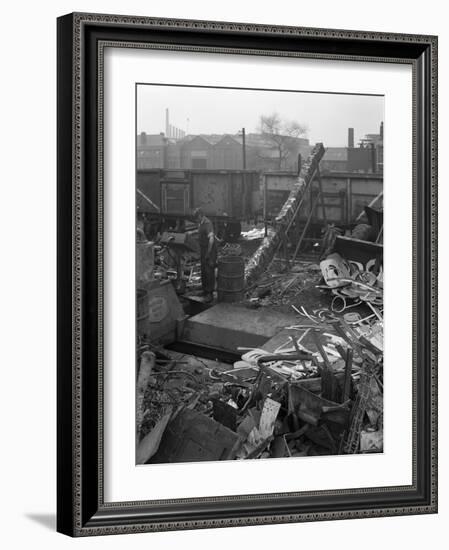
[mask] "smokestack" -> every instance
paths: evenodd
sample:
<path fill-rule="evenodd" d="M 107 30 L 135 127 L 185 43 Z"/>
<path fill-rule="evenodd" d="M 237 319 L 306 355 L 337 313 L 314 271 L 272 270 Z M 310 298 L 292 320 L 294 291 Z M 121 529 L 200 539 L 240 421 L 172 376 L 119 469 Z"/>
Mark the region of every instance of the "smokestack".
<path fill-rule="evenodd" d="M 165 134 L 167 138 L 170 137 L 169 134 L 169 110 L 170 109 L 166 108 L 165 126 Z"/>
<path fill-rule="evenodd" d="M 354 148 L 354 128 L 348 128 L 348 148 Z"/>
<path fill-rule="evenodd" d="M 384 132 L 384 125 L 383 120 L 380 125 L 380 136 L 383 142 Z"/>

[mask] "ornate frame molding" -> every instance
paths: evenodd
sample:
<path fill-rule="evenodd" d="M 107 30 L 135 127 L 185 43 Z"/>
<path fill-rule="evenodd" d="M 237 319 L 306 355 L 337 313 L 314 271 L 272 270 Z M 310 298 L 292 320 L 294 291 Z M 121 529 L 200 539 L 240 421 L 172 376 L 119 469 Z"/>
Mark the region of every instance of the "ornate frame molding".
<path fill-rule="evenodd" d="M 70 421 L 70 438 L 60 430 L 58 445 L 59 459 L 58 530 L 74 536 L 81 536 L 167 530 L 187 529 L 399 515 L 437 512 L 437 178 L 437 38 L 432 36 L 234 23 L 77 13 L 59 19 L 59 133 L 58 140 L 62 140 L 69 118 L 73 129 L 70 138 L 60 147 L 58 179 L 59 208 L 58 277 L 62 293 L 68 293 L 67 284 L 71 285 L 69 303 L 66 296 L 58 296 L 60 321 L 71 323 L 58 334 L 58 397 L 71 402 L 59 408 L 59 422 L 66 429 Z M 430 414 L 427 420 L 430 431 L 428 455 L 430 484 L 425 499 L 410 505 L 392 505 L 357 509 L 302 511 L 295 513 L 259 514 L 232 517 L 153 521 L 147 511 L 157 501 L 104 503 L 102 476 L 102 439 L 103 343 L 102 339 L 103 283 L 102 263 L 103 223 L 103 153 L 101 136 L 103 127 L 103 53 L 106 46 L 133 48 L 149 48 L 234 54 L 289 56 L 394 63 L 408 63 L 413 66 L 414 142 L 413 174 L 414 184 L 414 341 L 413 347 L 414 445 L 413 484 L 409 487 L 396 487 L 299 493 L 256 495 L 261 500 L 299 496 L 344 497 L 381 492 L 402 495 L 418 491 L 417 426 L 418 338 L 424 342 L 425 334 L 418 334 L 416 312 L 419 307 L 426 309 L 426 324 Z M 95 228 L 97 241 L 97 278 L 95 284 L 99 327 L 95 359 L 98 369 L 97 386 L 90 391 L 97 394 L 97 464 L 95 496 L 87 495 L 85 483 L 87 469 L 85 455 L 87 441 L 83 421 L 86 406 L 85 343 L 85 287 L 93 283 L 87 281 L 84 232 Z M 206 40 L 210 33 L 237 36 L 241 38 L 265 36 L 269 45 L 272 37 L 300 38 L 313 49 L 318 42 L 323 45 L 336 41 L 346 53 L 334 54 L 318 51 L 298 51 L 265 48 L 219 47 L 212 45 L 195 46 L 120 40 L 120 32 L 137 28 L 143 31 L 152 30 L 202 32 Z M 97 88 L 97 112 L 96 131 L 100 137 L 96 145 L 96 214 L 95 227 L 87 223 L 84 212 L 86 168 L 85 123 L 83 111 L 89 74 L 86 70 L 86 30 L 107 29 L 115 38 L 97 41 L 97 51 L 91 53 L 96 62 Z M 159 502 L 159 504 L 230 503 L 253 501 L 255 496 L 240 495 L 226 498 L 182 499 Z M 422 174 L 427 178 L 425 220 L 418 218 L 418 192 Z M 400 45 L 401 56 L 367 54 L 367 47 L 391 49 L 391 44 Z M 422 239 L 429 241 L 428 266 L 416 266 L 424 251 L 418 245 Z M 428 281 L 428 299 L 418 303 L 418 285 Z M 365 54 L 350 53 L 347 47 L 349 42 Z M 69 53 L 72 67 L 64 69 L 61 65 L 68 60 Z M 426 109 L 425 119 L 417 117 L 419 109 Z M 62 248 L 70 246 L 70 256 L 63 256 Z M 420 125 L 427 125 L 427 143 Z M 64 165 L 70 156 L 70 170 Z M 68 177 L 71 181 L 70 197 L 68 190 Z M 424 151 L 426 164 L 419 156 Z M 408 47 L 411 53 L 409 57 L 404 54 Z M 66 347 L 70 341 L 70 358 Z M 424 53 L 413 56 L 415 50 Z M 422 273 L 418 282 L 418 267 Z"/>

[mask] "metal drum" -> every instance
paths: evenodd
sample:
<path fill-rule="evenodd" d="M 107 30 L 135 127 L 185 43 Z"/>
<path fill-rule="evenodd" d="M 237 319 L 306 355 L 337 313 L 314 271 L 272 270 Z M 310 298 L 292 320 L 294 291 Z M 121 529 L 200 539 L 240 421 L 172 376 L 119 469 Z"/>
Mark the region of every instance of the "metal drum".
<path fill-rule="evenodd" d="M 219 258 L 218 263 L 217 289 L 219 302 L 237 302 L 242 301 L 244 297 L 245 279 L 244 277 L 245 267 L 243 258 L 236 256 L 226 256 Z"/>

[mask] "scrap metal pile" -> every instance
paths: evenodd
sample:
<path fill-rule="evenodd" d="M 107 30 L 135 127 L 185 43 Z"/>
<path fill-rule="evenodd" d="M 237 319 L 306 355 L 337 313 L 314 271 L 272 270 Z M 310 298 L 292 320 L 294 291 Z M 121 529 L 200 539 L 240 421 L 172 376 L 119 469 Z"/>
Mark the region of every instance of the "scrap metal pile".
<path fill-rule="evenodd" d="M 381 452 L 383 448 L 383 324 L 381 308 L 377 303 L 372 314 L 363 316 L 357 312 L 351 311 L 339 316 L 328 310 L 308 311 L 304 308 L 296 308 L 297 322 L 285 328 L 277 337 L 279 345 L 270 351 L 263 349 L 242 349 L 242 358 L 229 368 L 217 367 L 210 363 L 195 367 L 181 359 L 161 359 L 152 350 L 141 353 L 137 385 L 137 459 L 138 463 L 269 458 L 312 455 Z"/>
<path fill-rule="evenodd" d="M 307 261 L 296 262 L 289 272 L 278 272 L 276 262 L 272 263 L 270 267 L 253 288 L 248 291 L 248 305 L 255 308 L 269 306 L 290 306 L 293 302 L 304 301 L 309 292 L 316 287 L 317 279 L 317 275 L 321 275 L 320 267 L 315 263 Z"/>

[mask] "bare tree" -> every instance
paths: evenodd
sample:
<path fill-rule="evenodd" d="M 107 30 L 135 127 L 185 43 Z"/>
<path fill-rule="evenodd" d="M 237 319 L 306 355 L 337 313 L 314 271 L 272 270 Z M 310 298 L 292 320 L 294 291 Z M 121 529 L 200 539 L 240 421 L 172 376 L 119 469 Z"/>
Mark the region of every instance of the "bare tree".
<path fill-rule="evenodd" d="M 277 168 L 281 170 L 286 167 L 287 161 L 291 155 L 296 154 L 298 150 L 297 139 L 306 135 L 307 131 L 306 126 L 302 125 L 295 121 L 282 120 L 278 113 L 273 113 L 270 115 L 262 115 L 260 118 L 259 130 L 264 139 L 271 145 L 271 149 L 276 152 Z M 266 159 L 272 158 L 263 153 L 262 147 L 259 152 L 259 156 Z"/>

